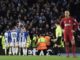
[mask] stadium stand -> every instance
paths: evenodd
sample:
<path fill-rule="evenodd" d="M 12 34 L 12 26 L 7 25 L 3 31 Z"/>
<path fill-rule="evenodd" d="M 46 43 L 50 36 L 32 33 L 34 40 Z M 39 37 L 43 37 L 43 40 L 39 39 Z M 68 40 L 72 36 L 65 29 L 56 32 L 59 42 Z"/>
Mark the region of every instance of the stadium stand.
<path fill-rule="evenodd" d="M 63 15 L 63 12 L 68 9 L 69 10 L 70 10 L 72 16 L 76 18 L 78 21 L 79 23 L 80 17 L 80 5 L 79 7 L 80 3 L 80 0 L 0 0 L 0 34 L 4 32 L 5 32 L 6 29 L 13 29 L 11 28 L 18 24 L 20 23 L 18 22 L 23 22 L 20 24 L 24 24 L 28 30 L 30 34 L 31 37 L 33 34 L 44 34 L 48 32 L 51 36 L 55 35 L 53 34 L 55 26 L 54 25 L 55 21 L 60 19 Z M 78 34 L 76 34 L 77 38 L 76 37 L 77 46 L 80 47 L 79 43 L 80 41 L 80 36 L 79 31 L 80 33 L 80 28 L 78 28 Z M 28 27 L 29 27 L 32 22 L 32 26 L 28 29 Z"/>

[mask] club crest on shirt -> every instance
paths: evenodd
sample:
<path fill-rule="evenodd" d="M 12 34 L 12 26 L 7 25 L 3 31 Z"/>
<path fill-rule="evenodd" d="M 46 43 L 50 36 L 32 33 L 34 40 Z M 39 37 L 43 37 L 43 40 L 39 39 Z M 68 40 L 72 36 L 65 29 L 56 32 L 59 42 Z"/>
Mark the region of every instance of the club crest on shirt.
<path fill-rule="evenodd" d="M 71 20 L 69 20 L 69 23 L 71 23 Z"/>

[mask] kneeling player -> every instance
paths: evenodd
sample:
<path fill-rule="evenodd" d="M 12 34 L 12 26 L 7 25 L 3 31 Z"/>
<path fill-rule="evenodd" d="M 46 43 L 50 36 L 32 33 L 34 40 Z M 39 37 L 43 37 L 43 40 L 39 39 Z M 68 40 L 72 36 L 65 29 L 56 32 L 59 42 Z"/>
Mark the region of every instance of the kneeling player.
<path fill-rule="evenodd" d="M 56 56 L 59 52 L 61 55 L 61 48 L 60 50 L 61 46 L 62 42 L 61 44 L 62 38 L 62 30 L 59 24 L 59 22 L 58 22 L 55 24 L 56 28 L 56 39 L 54 41 L 54 51 Z"/>

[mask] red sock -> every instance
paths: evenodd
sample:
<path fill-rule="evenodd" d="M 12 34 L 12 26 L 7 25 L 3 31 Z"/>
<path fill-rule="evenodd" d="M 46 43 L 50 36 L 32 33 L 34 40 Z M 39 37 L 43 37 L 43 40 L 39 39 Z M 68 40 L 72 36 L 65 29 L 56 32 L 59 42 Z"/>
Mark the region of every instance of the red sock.
<path fill-rule="evenodd" d="M 69 55 L 69 46 L 66 46 L 66 53 L 68 57 Z"/>
<path fill-rule="evenodd" d="M 72 45 L 72 50 L 73 56 L 75 56 L 76 48 L 76 46 L 74 45 Z"/>

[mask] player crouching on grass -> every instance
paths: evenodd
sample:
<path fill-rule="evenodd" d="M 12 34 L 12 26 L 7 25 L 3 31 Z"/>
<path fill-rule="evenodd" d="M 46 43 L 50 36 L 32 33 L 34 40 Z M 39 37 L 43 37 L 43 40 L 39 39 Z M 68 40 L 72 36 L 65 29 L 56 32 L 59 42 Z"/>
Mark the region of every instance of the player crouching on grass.
<path fill-rule="evenodd" d="M 55 40 L 54 38 L 54 53 L 55 55 L 59 54 L 60 56 L 61 52 L 61 45 L 63 44 L 62 39 L 62 29 L 58 21 L 55 23 L 56 29 L 55 30 L 56 34 L 55 32 L 56 38 Z"/>

